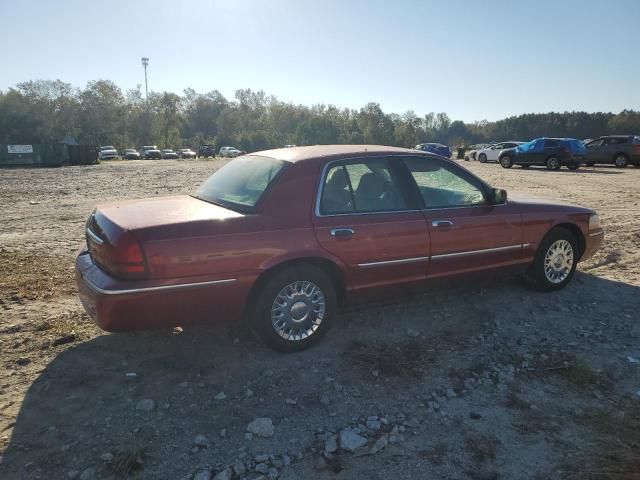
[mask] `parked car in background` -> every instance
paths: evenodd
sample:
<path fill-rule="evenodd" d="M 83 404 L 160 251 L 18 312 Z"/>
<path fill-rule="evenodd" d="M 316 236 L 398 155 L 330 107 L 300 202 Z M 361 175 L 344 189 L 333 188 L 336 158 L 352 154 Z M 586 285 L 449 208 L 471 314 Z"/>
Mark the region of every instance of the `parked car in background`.
<path fill-rule="evenodd" d="M 369 292 L 370 298 L 380 298 L 382 288 L 423 287 L 427 280 L 506 267 L 522 272 L 537 289 L 547 292 L 562 289 L 570 282 L 579 261 L 590 258 L 603 243 L 604 233 L 597 214 L 592 209 L 507 196 L 507 191 L 494 188 L 453 161 L 434 154 L 400 148 L 371 145 L 336 145 L 278 149 L 241 156 L 227 163 L 204 182 L 193 194 L 116 202 L 97 206 L 86 223 L 87 247 L 79 252 L 75 266 L 79 295 L 89 316 L 104 330 L 117 331 L 184 325 L 197 320 L 247 320 L 266 344 L 279 351 L 299 351 L 318 341 L 334 322 L 339 302 Z"/>
<path fill-rule="evenodd" d="M 502 150 L 499 154 L 499 163 L 504 168 L 510 168 L 514 165 L 519 165 L 526 169 L 532 165 L 546 166 L 550 170 L 559 170 L 563 165 L 572 170 L 579 169 L 580 164 L 584 163 L 586 158 L 586 149 L 584 145 L 580 140 L 568 138 L 539 138 L 513 148 Z"/>
<path fill-rule="evenodd" d="M 613 135 L 601 137 L 586 144 L 587 153 L 586 164 L 590 166 L 597 164 L 613 164 L 618 167 L 626 167 L 630 165 L 640 166 L 640 136 L 628 135 Z"/>
<path fill-rule="evenodd" d="M 484 163 L 489 161 L 493 162 L 497 162 L 500 152 L 503 150 L 516 147 L 526 142 L 512 141 L 507 142 L 498 143 L 487 147 L 477 150 L 476 157 L 479 162 Z"/>
<path fill-rule="evenodd" d="M 195 152 L 189 148 L 182 148 L 184 149 L 179 149 L 177 153 L 179 157 L 180 158 L 184 159 L 191 158 L 196 158 L 196 152 Z"/>
<path fill-rule="evenodd" d="M 450 147 L 446 145 L 437 143 L 424 143 L 416 145 L 415 149 L 422 151 L 436 154 L 442 156 L 449 159 L 452 155 L 452 151 Z"/>
<path fill-rule="evenodd" d="M 122 155 L 123 159 L 127 160 L 131 160 L 140 159 L 141 157 L 139 153 L 134 149 L 125 149 Z"/>
<path fill-rule="evenodd" d="M 215 146 L 210 144 L 204 144 L 199 146 L 198 153 L 198 158 L 215 158 L 216 154 Z"/>
<path fill-rule="evenodd" d="M 178 155 L 174 150 L 170 149 L 164 149 L 160 152 L 162 153 L 162 158 L 165 159 L 179 159 Z"/>
<path fill-rule="evenodd" d="M 477 151 L 482 149 L 487 148 L 494 144 L 490 143 L 481 143 L 483 144 L 478 144 L 470 145 L 467 150 L 465 154 L 465 161 L 476 160 L 477 160 Z"/>
<path fill-rule="evenodd" d="M 118 157 L 118 153 L 114 146 L 101 146 L 99 150 L 98 157 L 99 160 L 110 160 L 117 159 Z"/>
<path fill-rule="evenodd" d="M 229 146 L 222 146 L 219 151 L 219 155 L 223 157 L 230 158 L 237 157 L 240 153 L 241 151 L 235 147 Z"/>
<path fill-rule="evenodd" d="M 140 154 L 143 159 L 162 159 L 162 154 L 158 147 L 154 145 L 143 146 L 140 150 Z"/>

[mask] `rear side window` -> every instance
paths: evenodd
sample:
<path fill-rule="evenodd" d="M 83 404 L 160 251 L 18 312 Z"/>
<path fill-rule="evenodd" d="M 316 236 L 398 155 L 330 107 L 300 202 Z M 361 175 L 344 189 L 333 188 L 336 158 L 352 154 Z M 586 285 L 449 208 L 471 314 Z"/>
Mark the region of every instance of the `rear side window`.
<path fill-rule="evenodd" d="M 392 174 L 385 158 L 333 164 L 328 170 L 323 182 L 320 204 L 320 213 L 324 215 L 338 214 L 384 212 L 402 210 L 408 208 L 397 181 Z"/>
<path fill-rule="evenodd" d="M 610 138 L 608 143 L 611 144 L 615 145 L 620 144 L 624 144 L 629 143 L 630 139 L 630 137 L 612 137 L 614 138 Z"/>
<path fill-rule="evenodd" d="M 545 141 L 544 148 L 554 148 L 559 146 L 560 144 L 561 143 L 557 140 L 553 140 L 547 139 Z"/>

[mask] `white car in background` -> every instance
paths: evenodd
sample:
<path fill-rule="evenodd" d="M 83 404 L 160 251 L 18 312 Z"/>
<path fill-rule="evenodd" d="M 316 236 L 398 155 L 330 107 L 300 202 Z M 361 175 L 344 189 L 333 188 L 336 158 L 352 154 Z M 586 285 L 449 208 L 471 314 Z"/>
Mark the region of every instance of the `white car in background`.
<path fill-rule="evenodd" d="M 497 162 L 499 157 L 500 152 L 505 149 L 513 148 L 524 143 L 519 141 L 508 141 L 494 144 L 487 148 L 481 149 L 476 152 L 476 158 L 479 162 L 483 163 L 490 162 Z"/>
<path fill-rule="evenodd" d="M 108 160 L 117 159 L 118 157 L 118 153 L 114 146 L 101 146 L 98 155 L 98 159 L 101 160 Z"/>
<path fill-rule="evenodd" d="M 221 147 L 219 151 L 219 155 L 222 157 L 230 158 L 234 158 L 242 154 L 243 154 L 243 152 L 237 148 L 228 146 L 223 146 L 225 147 Z"/>

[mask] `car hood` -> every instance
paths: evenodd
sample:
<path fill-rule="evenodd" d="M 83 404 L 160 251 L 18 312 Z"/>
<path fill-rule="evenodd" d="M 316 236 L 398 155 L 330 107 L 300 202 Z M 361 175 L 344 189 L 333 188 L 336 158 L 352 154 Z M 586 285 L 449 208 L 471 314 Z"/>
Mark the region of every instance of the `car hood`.
<path fill-rule="evenodd" d="M 522 192 L 508 192 L 508 199 L 509 203 L 516 204 L 526 209 L 530 208 L 535 209 L 543 208 L 548 211 L 549 209 L 566 211 L 570 213 L 577 213 L 592 214 L 596 212 L 591 209 L 584 207 L 567 203 L 560 200 L 538 197 Z"/>

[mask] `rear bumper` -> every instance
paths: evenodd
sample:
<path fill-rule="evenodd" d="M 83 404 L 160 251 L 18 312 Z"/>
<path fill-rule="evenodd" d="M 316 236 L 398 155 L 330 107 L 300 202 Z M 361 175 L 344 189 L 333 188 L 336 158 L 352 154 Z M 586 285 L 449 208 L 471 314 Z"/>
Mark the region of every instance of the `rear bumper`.
<path fill-rule="evenodd" d="M 128 281 L 117 280 L 98 268 L 93 262 L 87 250 L 82 249 L 76 259 L 76 281 L 80 299 L 86 311 L 94 323 L 104 330 L 113 332 L 139 330 L 184 325 L 203 321 L 238 320 L 242 318 L 247 297 L 254 279 L 253 275 L 226 275 L 222 278 L 203 279 L 199 278 Z"/>
<path fill-rule="evenodd" d="M 585 250 L 580 260 L 581 261 L 586 260 L 592 257 L 601 247 L 604 241 L 604 230 L 600 230 L 598 231 L 592 232 L 586 235 L 585 240 Z"/>

